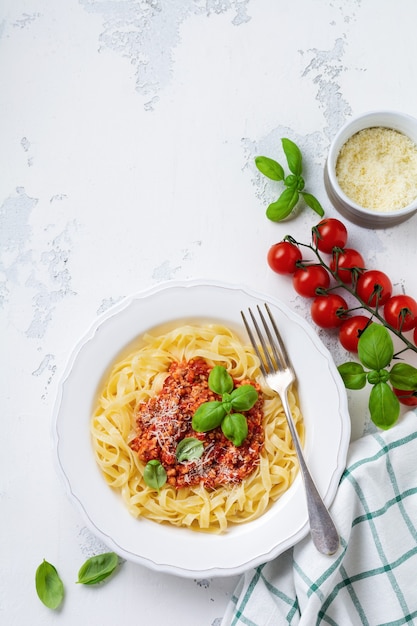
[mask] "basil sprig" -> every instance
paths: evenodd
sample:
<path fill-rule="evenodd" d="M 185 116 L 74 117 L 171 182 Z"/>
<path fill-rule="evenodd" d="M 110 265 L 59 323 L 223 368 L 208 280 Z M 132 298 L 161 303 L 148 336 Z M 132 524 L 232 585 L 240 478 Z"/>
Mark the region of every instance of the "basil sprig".
<path fill-rule="evenodd" d="M 59 607 L 64 597 L 64 585 L 55 567 L 44 559 L 37 569 L 35 576 L 35 584 L 38 597 L 42 601 L 44 605 L 51 609 L 55 609 Z"/>
<path fill-rule="evenodd" d="M 206 402 L 199 406 L 192 419 L 192 427 L 197 432 L 206 432 L 220 426 L 225 436 L 237 447 L 241 445 L 247 436 L 248 432 L 247 418 L 239 412 L 251 410 L 258 398 L 258 394 L 255 388 L 249 384 L 234 388 L 233 379 L 223 366 L 217 365 L 209 373 L 208 384 L 210 389 L 221 396 L 221 400 Z"/>
<path fill-rule="evenodd" d="M 394 356 L 394 348 L 392 339 L 387 328 L 374 322 L 364 330 L 359 339 L 358 346 L 358 355 L 360 362 L 347 362 L 337 367 L 347 389 L 358 390 L 364 388 L 367 382 L 373 386 L 370 394 L 368 403 L 371 419 L 380 429 L 389 429 L 394 425 L 398 418 L 400 411 L 400 401 L 388 383 L 394 388 L 406 391 L 417 391 L 417 368 L 404 363 L 396 363 L 390 370 L 386 369 L 390 364 Z"/>
<path fill-rule="evenodd" d="M 301 196 L 308 207 L 312 208 L 321 218 L 324 214 L 324 210 L 319 201 L 311 194 L 304 190 L 305 182 L 302 176 L 302 155 L 300 150 L 296 144 L 287 138 L 282 138 L 282 145 L 291 174 L 286 175 L 283 167 L 273 159 L 263 156 L 259 156 L 255 158 L 255 164 L 259 171 L 271 180 L 283 182 L 286 188 L 281 193 L 277 200 L 268 206 L 266 212 L 267 217 L 273 221 L 280 221 L 288 217 L 297 204 Z"/>

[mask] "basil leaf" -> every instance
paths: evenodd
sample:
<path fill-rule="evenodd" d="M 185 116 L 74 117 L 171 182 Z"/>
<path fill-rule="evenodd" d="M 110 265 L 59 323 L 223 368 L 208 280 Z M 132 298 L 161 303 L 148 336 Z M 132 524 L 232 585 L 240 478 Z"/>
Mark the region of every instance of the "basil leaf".
<path fill-rule="evenodd" d="M 396 363 L 392 368 L 390 374 L 390 381 L 393 386 L 397 389 L 404 390 L 413 390 L 417 389 L 417 369 L 409 364 L 403 363 Z"/>
<path fill-rule="evenodd" d="M 379 324 L 373 323 L 364 330 L 359 339 L 358 344 L 358 355 L 364 366 L 372 370 L 382 370 L 391 362 L 394 352 L 394 348 L 392 339 L 387 329 L 383 326 Z"/>
<path fill-rule="evenodd" d="M 301 174 L 302 170 L 302 157 L 301 152 L 297 145 L 288 138 L 282 138 L 282 144 L 284 152 L 285 153 L 290 171 L 297 176 Z"/>
<path fill-rule="evenodd" d="M 301 194 L 306 204 L 316 212 L 319 216 L 323 217 L 325 212 L 321 204 L 320 203 L 313 195 L 303 191 L 301 191 Z"/>
<path fill-rule="evenodd" d="M 266 214 L 269 219 L 273 221 L 280 221 L 286 218 L 291 212 L 297 203 L 299 198 L 299 192 L 295 189 L 291 188 L 287 188 L 282 192 L 277 201 L 271 204 L 267 207 Z"/>
<path fill-rule="evenodd" d="M 212 401 L 201 404 L 196 411 L 192 419 L 192 427 L 197 432 L 205 432 L 213 429 L 219 426 L 226 413 L 226 411 L 221 401 Z"/>
<path fill-rule="evenodd" d="M 238 411 L 246 411 L 252 408 L 256 402 L 258 398 L 258 393 L 254 387 L 250 384 L 246 384 L 236 388 L 231 395 L 231 400 L 232 408 Z"/>
<path fill-rule="evenodd" d="M 64 585 L 55 567 L 44 559 L 42 563 L 37 568 L 35 576 L 35 584 L 38 597 L 42 601 L 44 605 L 51 609 L 55 609 L 59 607 L 64 597 Z"/>
<path fill-rule="evenodd" d="M 260 156 L 255 158 L 255 162 L 256 166 L 260 172 L 269 178 L 273 180 L 278 181 L 283 180 L 285 175 L 282 167 L 279 163 L 272 159 L 264 156 Z"/>
<path fill-rule="evenodd" d="M 179 442 L 176 448 L 176 459 L 180 462 L 200 458 L 202 455 L 204 450 L 204 446 L 202 442 L 198 439 L 194 437 L 185 438 Z"/>
<path fill-rule="evenodd" d="M 143 477 L 146 484 L 150 487 L 159 491 L 160 488 L 166 483 L 167 477 L 166 470 L 157 458 L 149 461 L 146 465 L 144 469 Z"/>
<path fill-rule="evenodd" d="M 354 390 L 358 390 L 365 387 L 367 378 L 366 373 L 360 363 L 352 362 L 348 362 L 338 366 L 338 370 L 341 376 L 343 381 L 346 388 Z"/>
<path fill-rule="evenodd" d="M 381 382 L 372 387 L 369 399 L 369 407 L 371 419 L 377 427 L 385 430 L 391 428 L 397 420 L 400 412 L 400 402 L 387 383 Z"/>
<path fill-rule="evenodd" d="M 97 584 L 111 575 L 118 565 L 119 560 L 117 555 L 113 552 L 108 552 L 89 558 L 81 567 L 78 573 L 78 578 L 77 583 L 89 585 Z"/>
<path fill-rule="evenodd" d="M 246 418 L 242 414 L 238 413 L 233 413 L 226 416 L 225 417 L 220 425 L 225 436 L 237 447 L 241 445 L 247 436 L 248 432 L 248 426 Z"/>
<path fill-rule="evenodd" d="M 225 367 L 219 365 L 215 365 L 209 374 L 208 381 L 209 388 L 217 394 L 222 395 L 225 393 L 230 393 L 233 389 L 234 384 L 231 376 L 227 371 Z"/>

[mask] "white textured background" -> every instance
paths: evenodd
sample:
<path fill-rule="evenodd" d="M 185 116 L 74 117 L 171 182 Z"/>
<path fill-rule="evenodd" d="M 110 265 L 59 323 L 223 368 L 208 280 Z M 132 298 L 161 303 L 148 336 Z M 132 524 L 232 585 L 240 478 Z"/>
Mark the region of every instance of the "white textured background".
<path fill-rule="evenodd" d="M 271 273 L 265 259 L 268 247 L 288 233 L 305 242 L 318 218 L 307 208 L 294 220 L 275 225 L 265 218 L 265 206 L 276 197 L 278 187 L 259 176 L 252 161 L 260 153 L 282 160 L 280 137 L 289 136 L 303 149 L 307 188 L 321 200 L 329 216 L 336 214 L 327 201 L 323 184 L 323 169 L 330 140 L 347 118 L 371 109 L 397 109 L 416 116 L 417 6 L 413 0 L 295 0 L 66 0 L 3 0 L 0 6 L 0 304 L 2 336 L 0 494 L 0 621 L 4 626 L 98 624 L 105 626 L 123 621 L 181 626 L 217 626 L 237 579 L 185 580 L 126 563 L 111 583 L 98 591 L 73 585 L 80 563 L 101 548 L 66 498 L 54 469 L 50 430 L 51 413 L 59 380 L 73 346 L 98 315 L 126 295 L 170 279 L 202 278 L 244 284 L 280 298 L 308 319 L 308 305 L 293 292 L 289 282 Z M 362 251 L 369 267 L 377 267 L 391 276 L 396 292 L 417 296 L 415 271 L 417 218 L 388 231 L 370 231 L 349 224 L 350 244 Z M 50 612 L 36 598 L 33 572 L 44 557 L 56 565 L 67 584 L 67 597 L 60 612 Z M 366 427 L 365 403 L 360 393 L 350 399 L 355 437 Z M 338 363 L 347 359 L 332 333 L 319 333 Z"/>

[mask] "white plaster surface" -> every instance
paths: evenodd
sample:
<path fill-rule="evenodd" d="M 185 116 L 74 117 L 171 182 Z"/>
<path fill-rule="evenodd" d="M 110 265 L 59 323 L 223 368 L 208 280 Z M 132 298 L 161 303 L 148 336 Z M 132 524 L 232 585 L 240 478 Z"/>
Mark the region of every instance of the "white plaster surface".
<path fill-rule="evenodd" d="M 110 583 L 96 590 L 73 584 L 81 562 L 104 548 L 86 528 L 64 493 L 54 467 L 50 425 L 58 382 L 74 344 L 100 313 L 127 295 L 171 279 L 204 279 L 240 283 L 277 297 L 309 320 L 309 304 L 294 293 L 289 281 L 273 274 L 266 264 L 266 251 L 286 234 L 306 242 L 318 217 L 308 208 L 288 222 L 276 224 L 265 219 L 265 207 L 276 195 L 278 186 L 259 176 L 253 158 L 262 153 L 282 161 L 280 137 L 291 137 L 303 150 L 307 188 L 321 200 L 329 217 L 338 215 L 327 200 L 322 177 L 328 146 L 335 132 L 349 117 L 371 109 L 396 109 L 416 116 L 417 3 L 410 0 L 203 0 L 4 0 L 0 7 L 0 289 L 1 341 L 0 570 L 0 623 L 5 626 L 137 623 L 173 626 L 218 626 L 238 577 L 189 581 L 126 562 Z M 363 253 L 369 266 L 389 273 L 397 293 L 405 292 L 417 298 L 416 259 L 417 217 L 390 230 L 370 231 L 348 223 L 351 244 Z M 66 598 L 59 612 L 50 611 L 37 600 L 33 574 L 43 558 L 55 564 L 66 584 Z M 348 394 L 354 438 L 369 428 L 365 392 Z M 338 363 L 348 359 L 333 333 L 317 331 Z"/>

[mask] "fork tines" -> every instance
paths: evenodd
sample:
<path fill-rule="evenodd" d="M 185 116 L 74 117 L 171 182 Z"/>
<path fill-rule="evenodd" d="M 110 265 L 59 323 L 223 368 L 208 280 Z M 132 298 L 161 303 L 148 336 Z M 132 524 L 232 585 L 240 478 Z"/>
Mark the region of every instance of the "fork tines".
<path fill-rule="evenodd" d="M 279 332 L 275 321 L 268 305 L 264 302 L 267 318 L 263 313 L 259 305 L 256 306 L 260 321 L 270 344 L 268 346 L 265 340 L 264 335 L 258 322 L 254 314 L 249 307 L 248 311 L 258 339 L 256 342 L 254 334 L 242 310 L 241 315 L 246 329 L 253 347 L 260 361 L 260 366 L 264 376 L 275 371 L 283 370 L 291 366 L 287 352 L 281 336 Z M 260 344 L 262 350 L 260 349 L 258 344 Z"/>

